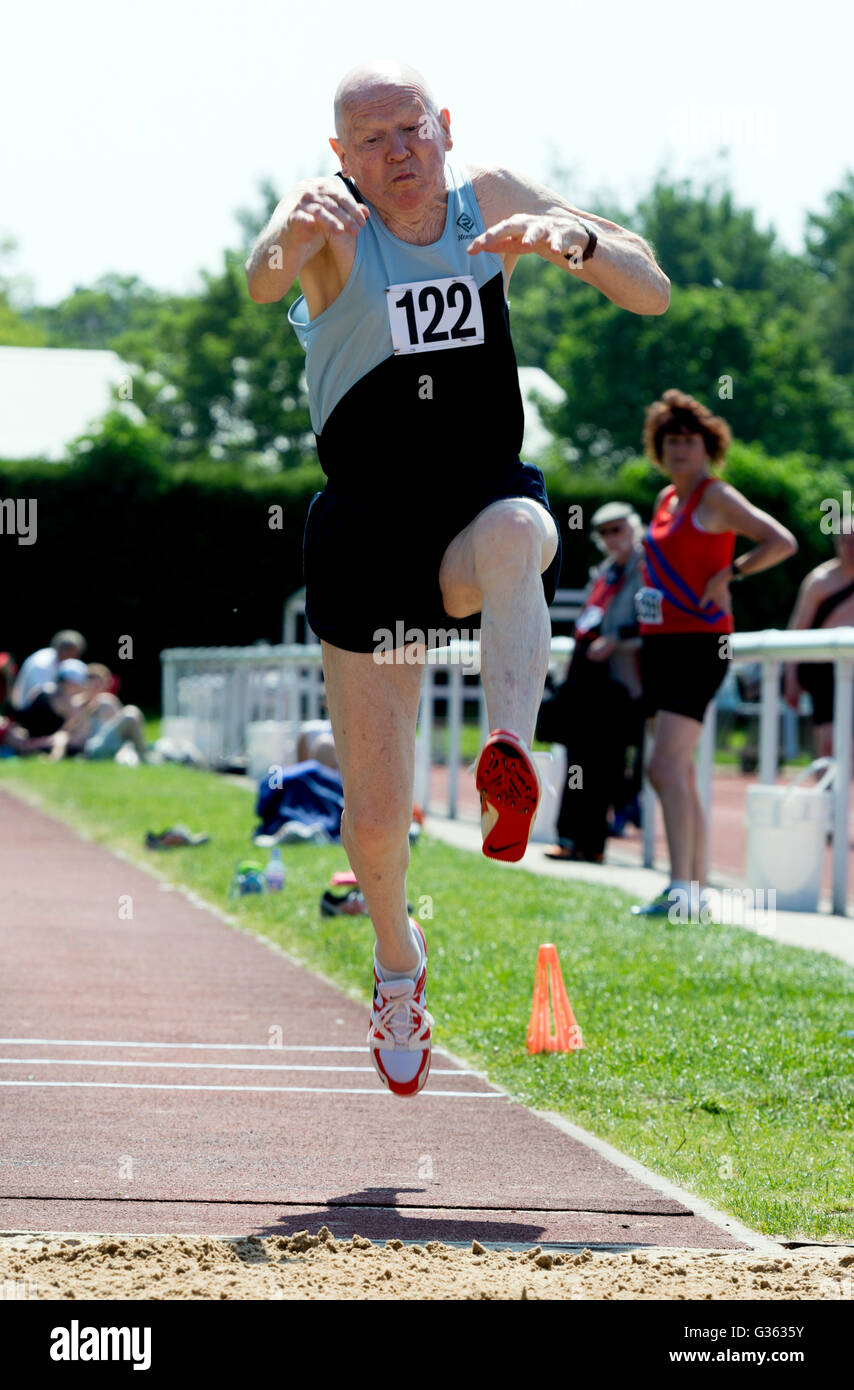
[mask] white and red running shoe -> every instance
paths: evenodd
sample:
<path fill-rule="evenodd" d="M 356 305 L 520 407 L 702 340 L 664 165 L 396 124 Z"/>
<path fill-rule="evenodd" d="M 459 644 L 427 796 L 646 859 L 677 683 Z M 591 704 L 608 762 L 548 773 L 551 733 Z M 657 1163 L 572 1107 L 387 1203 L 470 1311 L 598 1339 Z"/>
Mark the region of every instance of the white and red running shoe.
<path fill-rule="evenodd" d="M 422 963 L 417 979 L 380 980 L 374 951 L 374 988 L 370 1031 L 368 1037 L 372 1061 L 383 1084 L 396 1096 L 412 1096 L 422 1089 L 428 1077 L 431 1057 L 433 1018 L 425 1006 L 426 964 L 427 953 L 424 935 L 418 923 L 410 917 L 410 923 L 422 952 Z"/>
<path fill-rule="evenodd" d="M 476 787 L 481 797 L 481 816 L 484 856 L 516 863 L 523 857 L 536 816 L 541 793 L 541 781 L 533 756 L 521 739 L 509 730 L 501 729 L 492 732 L 485 743 L 476 767 Z"/>

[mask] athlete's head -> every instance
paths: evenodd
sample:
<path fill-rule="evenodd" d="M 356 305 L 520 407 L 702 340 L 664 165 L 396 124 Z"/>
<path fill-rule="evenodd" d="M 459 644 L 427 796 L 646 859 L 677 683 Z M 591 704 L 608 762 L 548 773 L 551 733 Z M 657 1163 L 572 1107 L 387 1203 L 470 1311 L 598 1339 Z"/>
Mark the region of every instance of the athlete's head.
<path fill-rule="evenodd" d="M 669 474 L 722 464 L 732 437 L 728 424 L 691 396 L 671 388 L 660 399 L 649 406 L 646 412 L 643 439 L 646 454 L 655 464 Z"/>
<path fill-rule="evenodd" d="M 354 179 L 364 197 L 381 208 L 403 212 L 416 211 L 444 192 L 444 157 L 452 147 L 449 110 L 439 109 L 423 77 L 414 69 L 395 60 L 377 60 L 354 68 L 343 77 L 336 91 L 334 107 L 336 134 L 329 142 L 339 158 L 343 172 Z"/>
<path fill-rule="evenodd" d="M 639 543 L 643 532 L 643 525 L 637 513 L 629 503 L 613 502 L 605 504 L 596 511 L 591 519 L 591 531 L 595 544 L 604 554 L 612 556 L 619 563 L 625 563 L 634 547 Z"/>

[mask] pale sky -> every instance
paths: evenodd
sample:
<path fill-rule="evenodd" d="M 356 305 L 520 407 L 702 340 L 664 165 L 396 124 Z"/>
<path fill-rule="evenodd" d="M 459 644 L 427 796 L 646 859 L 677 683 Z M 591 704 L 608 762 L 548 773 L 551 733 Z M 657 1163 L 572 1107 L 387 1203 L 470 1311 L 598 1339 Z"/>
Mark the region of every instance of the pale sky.
<path fill-rule="evenodd" d="M 554 161 L 578 173 L 571 197 L 595 213 L 591 192 L 605 187 L 630 206 L 662 168 L 675 176 L 727 168 L 739 203 L 755 207 L 761 226 L 773 223 L 787 246 L 800 249 L 806 210 L 818 211 L 854 162 L 854 104 L 850 68 L 854 39 L 854 7 L 839 0 L 749 0 L 697 3 L 693 0 L 557 0 L 551 7 L 496 0 L 476 10 L 459 0 L 393 5 L 279 0 L 98 0 L 42 0 L 5 9 L 0 87 L 0 237 L 13 236 L 20 249 L 7 270 L 30 278 L 37 302 L 51 302 L 108 271 L 137 275 L 158 288 L 183 291 L 196 287 L 199 269 L 219 270 L 225 246 L 240 244 L 235 209 L 258 204 L 257 181 L 269 175 L 283 193 L 298 177 L 334 173 L 332 96 L 346 69 L 374 57 L 398 57 L 422 70 L 440 105 L 450 107 L 456 162 L 500 162 L 543 180 Z"/>

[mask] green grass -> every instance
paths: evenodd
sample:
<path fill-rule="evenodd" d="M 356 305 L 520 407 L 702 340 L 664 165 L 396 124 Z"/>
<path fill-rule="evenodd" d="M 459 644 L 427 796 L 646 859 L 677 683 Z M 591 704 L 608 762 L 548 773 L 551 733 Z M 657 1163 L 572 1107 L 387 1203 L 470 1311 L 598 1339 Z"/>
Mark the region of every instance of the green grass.
<path fill-rule="evenodd" d="M 854 1236 L 854 1164 L 851 1141 L 853 1040 L 841 1035 L 854 1027 L 853 969 L 826 955 L 792 948 L 735 927 L 681 927 L 631 918 L 624 892 L 515 872 L 423 837 L 413 852 L 408 894 L 420 911 L 430 947 L 429 1003 L 437 1018 L 436 1041 L 478 1067 L 529 1105 L 560 1112 L 666 1176 L 769 1235 L 828 1239 Z M 191 889 L 367 1001 L 372 930 L 366 919 L 321 919 L 317 902 L 332 870 L 347 867 L 341 848 L 286 847 L 287 882 L 284 896 L 227 900 L 228 881 L 239 858 L 267 856 L 252 848 L 253 798 L 245 789 L 206 773 L 181 768 L 8 761 L 0 763 L 0 784 L 40 802 L 94 839 L 122 850 Z M 567 989 L 585 1039 L 584 1052 L 529 1057 L 525 1043 L 537 945 L 551 939 L 558 947 Z M 160 830 L 177 820 L 212 834 L 210 846 L 149 854 L 141 846 L 146 829 Z"/>

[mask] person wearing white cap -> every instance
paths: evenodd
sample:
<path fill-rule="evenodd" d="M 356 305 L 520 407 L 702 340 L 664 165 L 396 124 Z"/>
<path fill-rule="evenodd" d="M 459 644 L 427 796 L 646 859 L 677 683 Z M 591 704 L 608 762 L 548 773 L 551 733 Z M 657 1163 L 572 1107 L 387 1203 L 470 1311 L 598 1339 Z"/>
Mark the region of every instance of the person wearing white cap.
<path fill-rule="evenodd" d="M 76 658 L 70 658 L 58 663 L 55 680 L 45 685 L 19 713 L 18 721 L 28 732 L 31 738 L 40 738 L 57 734 L 76 709 L 76 698 L 84 693 L 88 676 L 87 665 Z"/>

